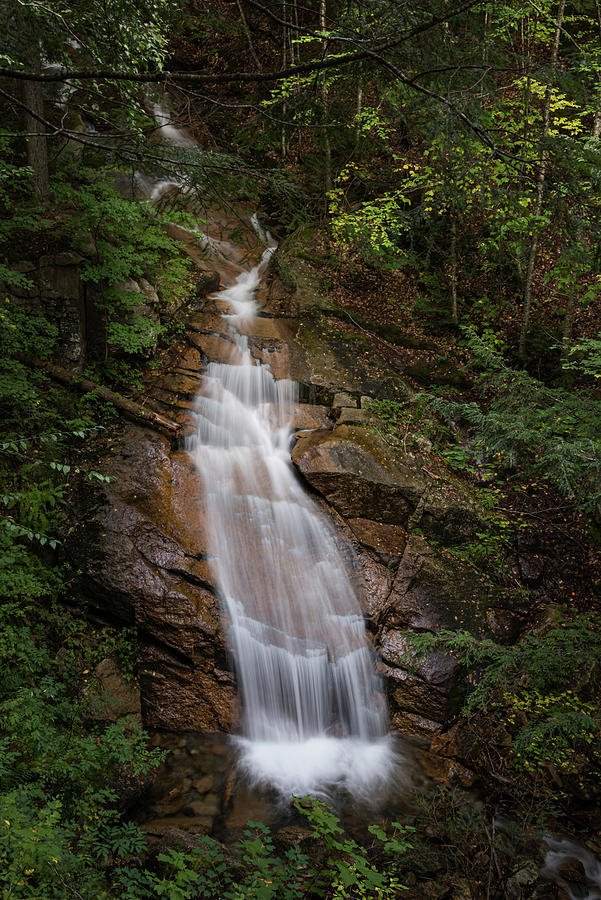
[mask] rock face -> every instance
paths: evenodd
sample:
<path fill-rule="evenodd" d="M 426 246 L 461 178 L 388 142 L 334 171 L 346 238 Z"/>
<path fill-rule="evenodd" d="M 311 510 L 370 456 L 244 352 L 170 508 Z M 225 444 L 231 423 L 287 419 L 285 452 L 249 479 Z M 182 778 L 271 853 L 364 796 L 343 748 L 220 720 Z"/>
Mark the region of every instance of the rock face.
<path fill-rule="evenodd" d="M 185 729 L 224 730 L 232 726 L 234 690 L 233 679 L 228 670 L 217 599 L 205 554 L 198 480 L 186 453 L 172 451 L 165 438 L 145 430 L 128 428 L 117 445 L 119 449 L 110 462 L 116 481 L 104 489 L 93 516 L 87 520 L 72 546 L 73 561 L 81 571 L 79 590 L 90 616 L 135 625 L 141 642 L 144 667 L 141 676 L 143 721 L 149 726 L 174 730 Z"/>
<path fill-rule="evenodd" d="M 332 431 L 318 431 L 300 440 L 293 450 L 293 461 L 305 478 L 343 517 L 351 519 L 360 518 L 413 530 L 419 529 L 424 534 L 446 544 L 461 543 L 473 537 L 480 526 L 478 510 L 467 494 L 457 485 L 431 476 L 413 459 L 410 464 L 397 458 L 381 437 L 367 427 L 340 424 Z"/>
<path fill-rule="evenodd" d="M 42 256 L 34 261 L 22 260 L 10 266 L 22 274 L 28 281 L 30 286 L 11 285 L 5 289 L 15 300 L 29 310 L 49 310 L 58 330 L 57 339 L 61 346 L 63 360 L 76 366 L 83 362 L 86 348 L 86 288 L 80 277 L 79 268 L 83 260 L 82 256 L 72 252 L 60 252 Z"/>
<path fill-rule="evenodd" d="M 87 361 L 107 358 L 107 313 L 102 301 L 101 285 L 82 280 L 80 272 L 84 257 L 74 252 L 62 251 L 44 255 L 35 260 L 21 260 L 10 266 L 25 277 L 30 284 L 6 286 L 6 291 L 27 310 L 43 310 L 57 328 L 57 345 L 61 350 L 61 361 L 80 369 Z M 148 339 L 145 351 L 148 356 L 155 350 L 160 330 L 159 299 L 155 288 L 143 277 L 138 282 L 130 279 L 114 285 L 114 290 L 129 298 L 127 310 L 115 318 L 115 323 L 132 325 L 143 319 L 147 323 Z"/>
<path fill-rule="evenodd" d="M 431 471 L 429 441 L 413 442 L 414 454 L 392 448 L 375 428 L 370 398 L 387 398 L 411 404 L 415 391 L 371 349 L 359 353 L 345 345 L 331 319 L 314 306 L 327 307 L 327 302 L 305 287 L 295 293 L 273 275 L 262 289 L 263 314 L 245 328 L 251 352 L 258 361 L 269 365 L 276 378 L 291 377 L 299 382 L 300 403 L 293 426 L 293 463 L 330 518 L 349 555 L 349 564 L 362 591 L 365 614 L 381 657 L 381 673 L 387 686 L 394 729 L 426 747 L 444 734 L 445 724 L 459 707 L 456 660 L 438 650 L 418 659 L 411 649 L 411 633 L 462 627 L 479 636 L 498 626 L 499 597 L 474 569 L 453 555 L 453 547 L 471 542 L 483 527 L 483 514 L 466 489 L 451 478 Z M 230 730 L 235 719 L 235 688 L 227 660 L 219 604 L 207 557 L 199 479 L 185 450 L 171 448 L 165 439 L 147 430 L 126 428 L 117 441 L 109 469 L 117 480 L 104 489 L 73 548 L 73 561 L 81 571 L 80 593 L 92 616 L 135 624 L 143 644 L 142 713 L 145 725 L 168 730 Z M 146 401 L 159 412 L 184 425 L 184 431 L 194 428 L 194 400 L 209 361 L 229 361 L 233 341 L 215 300 L 208 299 L 188 320 L 186 336 L 174 346 L 164 373 L 147 378 Z M 432 771 L 469 781 L 470 773 L 443 742 L 439 762 L 430 762 Z"/>

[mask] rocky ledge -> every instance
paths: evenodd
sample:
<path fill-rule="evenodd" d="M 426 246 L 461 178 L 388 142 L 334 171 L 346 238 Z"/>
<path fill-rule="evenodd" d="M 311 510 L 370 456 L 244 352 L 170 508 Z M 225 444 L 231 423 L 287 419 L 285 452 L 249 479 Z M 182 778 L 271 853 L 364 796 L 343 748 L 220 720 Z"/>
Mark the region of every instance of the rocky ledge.
<path fill-rule="evenodd" d="M 427 440 L 411 452 L 387 443 L 369 406 L 373 398 L 412 404 L 415 391 L 371 348 L 352 353 L 323 309 L 328 301 L 306 288 L 292 291 L 272 276 L 263 290 L 263 312 L 247 330 L 250 349 L 256 359 L 269 364 L 276 377 L 291 377 L 299 382 L 301 402 L 296 415 L 292 457 L 299 474 L 331 520 L 353 567 L 389 694 L 393 728 L 426 749 L 444 732 L 460 701 L 455 660 L 438 651 L 416 661 L 411 651 L 411 633 L 461 627 L 478 634 L 509 632 L 512 613 L 498 591 L 474 568 L 452 554 L 455 545 L 469 543 L 484 527 L 485 513 L 463 486 L 436 468 Z M 173 731 L 228 731 L 235 720 L 235 686 L 227 661 L 217 596 L 207 559 L 200 485 L 188 453 L 148 429 L 127 426 L 114 435 L 109 469 L 116 479 L 86 499 L 87 512 L 72 539 L 72 561 L 79 571 L 79 593 L 90 617 L 135 625 L 141 642 L 144 666 L 141 682 L 143 723 L 148 727 Z M 185 337 L 173 349 L 162 374 L 147 377 L 145 403 L 189 429 L 194 398 L 209 360 L 228 360 L 233 342 L 215 301 L 208 297 L 188 320 Z M 436 770 L 466 780 L 466 770 L 450 759 Z"/>

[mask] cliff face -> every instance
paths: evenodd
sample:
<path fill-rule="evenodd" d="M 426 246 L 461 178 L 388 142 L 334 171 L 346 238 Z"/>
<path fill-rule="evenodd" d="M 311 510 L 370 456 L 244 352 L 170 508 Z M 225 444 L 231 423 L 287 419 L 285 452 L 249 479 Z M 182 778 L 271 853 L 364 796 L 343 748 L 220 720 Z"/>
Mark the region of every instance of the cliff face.
<path fill-rule="evenodd" d="M 388 689 L 393 729 L 427 749 L 455 712 L 456 660 L 436 651 L 414 664 L 407 646 L 407 632 L 462 626 L 476 633 L 504 634 L 508 626 L 508 614 L 494 590 L 479 579 L 474 570 L 449 554 L 445 547 L 468 541 L 483 529 L 483 513 L 463 486 L 434 471 L 427 442 L 415 453 L 392 448 L 378 429 L 369 404 L 373 397 L 412 404 L 415 392 L 373 349 L 351 354 L 325 311 L 328 301 L 305 285 L 293 291 L 271 274 L 259 293 L 263 312 L 247 329 L 252 355 L 270 365 L 276 377 L 290 376 L 299 382 L 301 401 L 296 415 L 292 457 L 299 474 L 333 524 L 357 581 Z M 73 560 L 80 571 L 79 592 L 91 615 L 136 625 L 143 650 L 142 711 L 145 726 L 172 731 L 228 731 L 236 724 L 235 683 L 228 664 L 218 597 L 207 559 L 203 503 L 198 476 L 187 453 L 156 433 L 127 425 L 113 441 L 111 471 L 115 478 L 80 525 L 73 544 Z M 209 361 L 228 361 L 232 340 L 213 299 L 205 299 L 187 320 L 185 338 L 173 348 L 161 374 L 148 376 L 145 387 L 147 405 L 183 425 L 183 433 L 191 427 L 190 410 Z"/>

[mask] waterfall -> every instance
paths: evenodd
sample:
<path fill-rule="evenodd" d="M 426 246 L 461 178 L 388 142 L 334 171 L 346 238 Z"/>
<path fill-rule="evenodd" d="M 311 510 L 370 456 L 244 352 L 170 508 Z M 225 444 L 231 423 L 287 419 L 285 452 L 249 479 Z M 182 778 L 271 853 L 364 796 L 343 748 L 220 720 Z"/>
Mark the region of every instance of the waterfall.
<path fill-rule="evenodd" d="M 230 310 L 223 314 L 233 338 L 231 360 L 210 363 L 196 405 L 197 433 L 188 443 L 204 485 L 210 561 L 220 592 L 228 627 L 228 639 L 241 695 L 243 737 L 238 740 L 242 767 L 254 782 L 274 786 L 286 795 L 324 792 L 336 785 L 364 796 L 385 780 L 392 764 L 392 750 L 387 736 L 387 710 L 367 639 L 361 609 L 331 529 L 297 479 L 289 457 L 290 429 L 298 388 L 291 380 L 275 380 L 268 366 L 252 360 L 247 337 L 237 331 L 241 323 L 248 325 L 258 310 L 254 294 L 269 256 L 275 248 L 267 247 L 259 265 L 240 274 L 232 284 L 214 296 Z"/>
<path fill-rule="evenodd" d="M 367 801 L 390 781 L 396 758 L 387 732 L 388 712 L 366 633 L 360 605 L 330 527 L 302 487 L 293 470 L 289 450 L 291 424 L 297 398 L 297 386 L 290 380 L 275 380 L 268 366 L 253 360 L 245 334 L 258 309 L 254 294 L 276 245 L 254 215 L 250 222 L 266 248 L 258 265 L 247 271 L 228 242 L 200 234 L 196 235 L 209 254 L 230 260 L 229 271 L 240 271 L 231 284 L 215 296 L 233 340 L 230 360 L 209 363 L 195 407 L 197 431 L 187 442 L 204 486 L 208 550 L 227 625 L 228 642 L 238 681 L 242 710 L 242 736 L 238 738 L 241 768 L 254 783 L 275 788 L 284 796 L 328 793 L 338 786 Z M 163 138 L 180 146 L 195 146 L 190 136 L 172 126 L 165 110 L 156 103 L 153 110 Z M 171 180 L 149 186 L 151 201 L 179 182 Z"/>

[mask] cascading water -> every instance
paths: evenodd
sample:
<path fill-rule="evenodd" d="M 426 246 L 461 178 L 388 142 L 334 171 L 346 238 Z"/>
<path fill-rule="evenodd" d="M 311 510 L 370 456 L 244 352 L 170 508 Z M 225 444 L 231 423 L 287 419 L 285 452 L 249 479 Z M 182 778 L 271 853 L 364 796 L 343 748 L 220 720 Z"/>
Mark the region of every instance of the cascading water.
<path fill-rule="evenodd" d="M 267 247 L 258 266 L 240 273 L 231 285 L 214 296 L 229 309 L 224 315 L 233 341 L 230 361 L 210 363 L 196 405 L 198 428 L 188 445 L 204 484 L 208 547 L 228 624 L 229 644 L 237 675 L 243 711 L 243 736 L 238 739 L 241 767 L 254 783 L 274 787 L 285 796 L 325 793 L 341 786 L 355 796 L 373 800 L 377 789 L 386 786 L 395 767 L 395 755 L 387 730 L 387 709 L 367 640 L 361 609 L 332 532 L 294 475 L 289 454 L 290 429 L 298 387 L 290 380 L 275 380 L 267 365 L 256 363 L 249 352 L 248 338 L 239 332 L 258 313 L 255 292 L 275 245 L 253 215 L 252 228 Z M 194 232 L 211 258 L 227 259 L 229 272 L 241 270 L 244 258 L 228 242 Z M 154 114 L 163 138 L 181 147 L 197 146 L 188 135 L 173 127 L 165 110 L 155 103 Z M 152 201 L 180 183 L 171 180 L 145 185 Z"/>
<path fill-rule="evenodd" d="M 243 713 L 243 737 L 239 739 L 241 766 L 254 782 L 274 786 L 284 794 L 322 793 L 337 785 L 364 797 L 386 781 L 394 761 L 387 730 L 387 710 L 367 640 L 360 606 L 330 529 L 294 475 L 289 454 L 290 426 L 297 394 L 296 384 L 288 380 L 275 380 L 268 367 L 252 360 L 247 338 L 236 330 L 258 312 L 254 294 L 273 246 L 266 250 L 259 265 L 239 275 L 233 284 L 215 296 L 232 310 L 223 316 L 229 321 L 233 340 L 231 361 L 208 365 L 203 393 L 197 398 L 198 432 L 189 444 L 204 485 L 210 558 L 227 614 L 229 641 L 239 684 Z"/>

